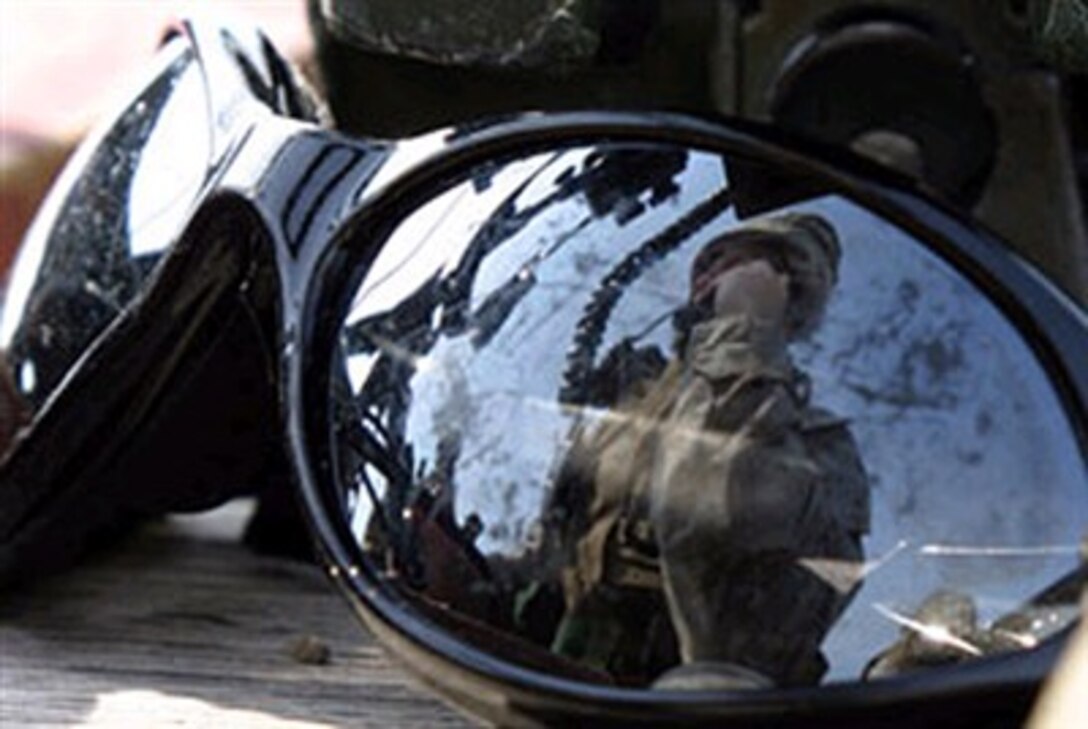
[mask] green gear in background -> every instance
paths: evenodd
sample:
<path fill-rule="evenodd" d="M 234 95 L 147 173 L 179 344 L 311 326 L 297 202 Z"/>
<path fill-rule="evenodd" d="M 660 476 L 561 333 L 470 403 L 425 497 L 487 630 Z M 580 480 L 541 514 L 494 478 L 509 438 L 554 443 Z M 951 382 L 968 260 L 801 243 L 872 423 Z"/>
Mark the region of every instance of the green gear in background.
<path fill-rule="evenodd" d="M 1057 67 L 1065 71 L 1080 73 L 1088 72 L 1088 0 L 1038 0 L 1031 5 L 1031 26 L 1033 35 L 1043 56 Z"/>

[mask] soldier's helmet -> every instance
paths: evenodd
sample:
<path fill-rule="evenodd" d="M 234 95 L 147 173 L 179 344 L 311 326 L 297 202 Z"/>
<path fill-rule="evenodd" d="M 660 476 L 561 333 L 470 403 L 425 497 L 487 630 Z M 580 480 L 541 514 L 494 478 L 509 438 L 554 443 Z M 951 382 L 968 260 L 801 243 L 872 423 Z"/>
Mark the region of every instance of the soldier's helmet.
<path fill-rule="evenodd" d="M 787 326 L 792 336 L 805 334 L 817 325 L 837 280 L 841 253 L 839 239 L 832 226 L 821 216 L 804 213 L 788 213 L 780 215 L 752 220 L 732 229 L 705 246 L 696 256 L 691 268 L 691 290 L 693 299 L 700 297 L 709 279 L 714 278 L 732 266 L 754 258 L 763 258 L 789 277 L 790 302 L 787 312 Z"/>

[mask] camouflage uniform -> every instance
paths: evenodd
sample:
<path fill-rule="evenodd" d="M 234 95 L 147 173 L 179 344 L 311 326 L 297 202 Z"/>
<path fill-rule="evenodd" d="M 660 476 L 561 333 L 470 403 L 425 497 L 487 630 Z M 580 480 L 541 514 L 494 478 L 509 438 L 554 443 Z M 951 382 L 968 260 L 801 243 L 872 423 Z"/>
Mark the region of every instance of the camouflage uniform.
<path fill-rule="evenodd" d="M 664 598 L 656 548 L 646 500 L 653 450 L 649 445 L 654 436 L 655 425 L 668 407 L 665 382 L 674 382 L 680 369 L 671 364 L 650 395 L 620 403 L 597 429 L 578 428 L 561 477 L 570 497 L 561 518 L 569 562 L 561 572 L 567 611 L 552 645 L 555 651 L 608 672 L 620 682 L 645 684 L 679 660 Z"/>
<path fill-rule="evenodd" d="M 604 424 L 577 440 L 570 457 L 582 473 L 589 492 L 570 563 L 564 574 L 569 618 L 578 617 L 604 593 L 617 616 L 624 611 L 614 598 L 639 591 L 662 590 L 683 669 L 690 675 L 731 672 L 739 685 L 795 685 L 816 683 L 827 669 L 819 645 L 858 587 L 863 556 L 861 541 L 869 526 L 869 484 L 852 437 L 843 420 L 810 405 L 808 379 L 794 368 L 787 350 L 789 339 L 813 326 L 833 285 L 838 252 L 834 233 L 821 221 L 784 216 L 725 235 L 722 252 L 747 245 L 784 257 L 792 288 L 786 322 L 766 322 L 744 314 L 714 314 L 693 326 L 681 354 L 643 396 L 616 408 Z M 713 682 L 700 680 L 665 683 L 668 687 L 709 688 Z M 817 243 L 818 236 L 831 236 L 834 251 L 826 254 Z M 598 626 L 609 625 L 603 613 L 592 616 Z"/>
<path fill-rule="evenodd" d="M 818 647 L 859 584 L 862 553 L 861 539 L 869 524 L 869 485 L 855 445 L 843 421 L 807 404 L 807 380 L 790 365 L 781 333 L 750 320 L 725 318 L 698 325 L 692 335 L 686 370 L 671 411 L 659 429 L 649 487 L 650 514 L 659 549 L 665 590 L 684 663 L 733 663 L 754 670 L 780 685 L 816 683 L 827 668 Z"/>

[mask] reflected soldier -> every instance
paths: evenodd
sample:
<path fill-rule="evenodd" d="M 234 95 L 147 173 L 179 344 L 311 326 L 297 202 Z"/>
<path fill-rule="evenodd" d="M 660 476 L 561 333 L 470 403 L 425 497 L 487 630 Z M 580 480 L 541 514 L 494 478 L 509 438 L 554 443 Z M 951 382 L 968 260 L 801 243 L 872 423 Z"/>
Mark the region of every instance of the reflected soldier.
<path fill-rule="evenodd" d="M 862 538 L 869 528 L 869 484 L 853 440 L 843 420 L 810 405 L 808 378 L 793 367 L 787 345 L 816 327 L 836 281 L 840 250 L 836 234 L 821 217 L 790 214 L 748 223 L 705 246 L 692 265 L 689 323 L 680 332 L 678 355 L 651 384 L 643 383 L 613 409 L 605 423 L 576 439 L 563 476 L 580 478 L 585 496 L 580 519 L 574 514 L 570 565 L 563 573 L 568 610 L 556 637 L 556 651 L 598 663 L 610 663 L 647 637 L 637 634 L 631 604 L 652 605 L 651 591 L 661 595 L 681 662 L 655 681 L 658 688 L 703 689 L 815 684 L 827 669 L 819 646 L 861 583 Z M 583 633 L 595 639 L 570 640 Z"/>

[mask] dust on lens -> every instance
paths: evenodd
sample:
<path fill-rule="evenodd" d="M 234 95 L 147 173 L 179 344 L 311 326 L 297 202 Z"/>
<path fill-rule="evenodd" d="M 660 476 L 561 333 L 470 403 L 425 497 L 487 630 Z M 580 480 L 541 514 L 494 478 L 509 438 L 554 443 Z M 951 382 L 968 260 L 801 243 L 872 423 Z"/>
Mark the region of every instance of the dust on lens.
<path fill-rule="evenodd" d="M 22 245 L 6 294 L 0 331 L 4 362 L 2 382 L 4 406 L 16 423 L 30 421 L 80 357 L 142 289 L 163 253 L 175 239 L 207 174 L 211 151 L 204 84 L 191 47 L 183 39 L 175 39 L 160 52 L 155 70 L 147 85 L 120 113 L 89 134 L 45 202 Z"/>

